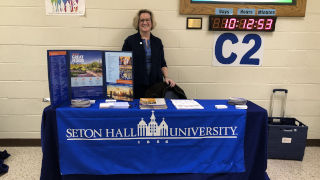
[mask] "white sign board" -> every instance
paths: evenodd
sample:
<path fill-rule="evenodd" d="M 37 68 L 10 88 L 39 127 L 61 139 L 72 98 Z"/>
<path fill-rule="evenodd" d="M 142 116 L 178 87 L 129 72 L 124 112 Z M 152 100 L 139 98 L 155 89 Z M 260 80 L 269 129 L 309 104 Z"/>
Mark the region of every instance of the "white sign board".
<path fill-rule="evenodd" d="M 249 32 L 214 32 L 213 55 L 213 66 L 261 66 L 262 62 L 263 54 L 263 39 L 260 34 Z"/>

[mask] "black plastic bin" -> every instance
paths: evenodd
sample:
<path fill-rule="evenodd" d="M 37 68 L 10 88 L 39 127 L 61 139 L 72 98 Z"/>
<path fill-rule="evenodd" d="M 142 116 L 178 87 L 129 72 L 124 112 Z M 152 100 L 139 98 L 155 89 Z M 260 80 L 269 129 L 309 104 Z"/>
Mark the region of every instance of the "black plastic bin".
<path fill-rule="evenodd" d="M 295 118 L 285 117 L 284 116 L 286 101 L 288 90 L 284 89 L 274 89 L 271 97 L 270 112 L 270 116 L 268 119 L 268 159 L 273 159 L 300 160 L 301 162 L 303 159 L 306 143 L 308 128 L 307 126 Z M 284 92 L 284 99 L 282 102 L 282 117 L 272 117 L 273 107 L 273 99 L 275 92 Z"/>
<path fill-rule="evenodd" d="M 268 140 L 268 158 L 273 159 L 301 160 L 302 161 L 303 159 L 306 143 L 308 127 L 304 124 L 299 121 L 295 118 L 286 118 L 278 117 L 280 118 L 273 117 L 268 119 L 268 127 L 269 131 Z"/>

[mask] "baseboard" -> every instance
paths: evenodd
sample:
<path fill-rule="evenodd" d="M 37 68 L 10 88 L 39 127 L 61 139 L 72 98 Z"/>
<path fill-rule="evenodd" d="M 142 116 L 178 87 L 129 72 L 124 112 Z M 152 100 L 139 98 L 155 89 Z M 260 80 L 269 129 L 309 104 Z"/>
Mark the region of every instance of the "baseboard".
<path fill-rule="evenodd" d="M 0 147 L 17 147 L 34 146 L 41 146 L 41 139 L 0 139 Z"/>
<path fill-rule="evenodd" d="M 307 142 L 306 146 L 318 146 L 319 148 L 320 144 L 320 139 L 307 139 Z"/>
<path fill-rule="evenodd" d="M 41 146 L 41 139 L 0 139 L 0 147 L 2 146 L 9 147 L 32 146 Z M 320 147 L 320 139 L 307 139 L 307 143 L 306 146 L 315 146 Z"/>

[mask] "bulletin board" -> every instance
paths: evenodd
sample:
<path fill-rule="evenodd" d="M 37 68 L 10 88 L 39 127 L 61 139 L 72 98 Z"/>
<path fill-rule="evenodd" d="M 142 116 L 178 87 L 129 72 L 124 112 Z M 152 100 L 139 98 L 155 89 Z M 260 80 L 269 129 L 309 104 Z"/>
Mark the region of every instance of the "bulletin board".
<path fill-rule="evenodd" d="M 233 8 L 233 12 L 237 12 L 238 7 L 239 8 L 261 9 L 275 9 L 276 11 L 276 16 L 281 17 L 279 16 L 286 17 L 305 17 L 306 5 L 307 0 L 295 0 L 295 3 L 291 5 L 282 4 L 276 5 L 278 4 L 270 4 L 248 3 L 221 3 L 205 2 L 201 3 L 197 2 L 194 2 L 190 0 L 180 0 L 180 14 L 193 15 L 211 15 L 215 14 L 215 9 L 218 8 Z"/>

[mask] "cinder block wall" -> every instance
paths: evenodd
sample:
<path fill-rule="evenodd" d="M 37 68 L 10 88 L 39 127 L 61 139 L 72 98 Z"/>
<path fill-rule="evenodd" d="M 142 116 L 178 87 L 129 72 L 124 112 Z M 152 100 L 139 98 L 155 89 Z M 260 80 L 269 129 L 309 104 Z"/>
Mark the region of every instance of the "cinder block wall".
<path fill-rule="evenodd" d="M 47 76 L 46 49 L 85 49 L 120 50 L 124 40 L 129 35 L 136 32 L 131 26 L 133 17 L 138 9 L 147 8 L 154 11 L 158 25 L 152 33 L 162 39 L 165 47 L 165 53 L 170 75 L 186 92 L 189 98 L 208 99 L 225 99 L 231 96 L 245 97 L 269 110 L 271 90 L 275 88 L 287 88 L 289 91 L 286 111 L 288 116 L 294 116 L 309 126 L 308 139 L 320 139 L 320 13 L 320 0 L 308 0 L 307 4 L 306 17 L 286 18 L 282 17 L 278 19 L 275 33 L 267 33 L 263 34 L 265 43 L 263 63 L 261 67 L 212 67 L 213 41 L 213 32 L 208 32 L 208 17 L 203 15 L 203 30 L 186 30 L 186 15 L 179 15 L 179 0 L 109 0 L 105 1 L 97 0 L 86 0 L 86 16 L 45 16 L 45 0 L 0 0 L 0 138 L 40 138 L 41 113 L 44 107 L 49 104 L 41 102 L 43 97 L 49 97 Z"/>

